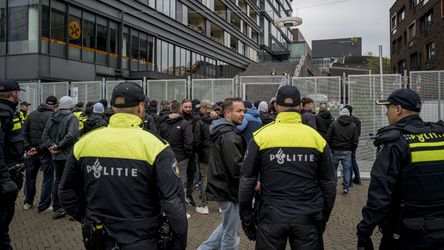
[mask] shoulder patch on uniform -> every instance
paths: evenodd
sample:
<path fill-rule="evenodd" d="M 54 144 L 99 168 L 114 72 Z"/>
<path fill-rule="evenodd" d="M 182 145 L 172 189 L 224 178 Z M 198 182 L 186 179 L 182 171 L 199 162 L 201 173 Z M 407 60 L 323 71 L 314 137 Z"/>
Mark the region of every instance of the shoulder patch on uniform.
<path fill-rule="evenodd" d="M 175 158 L 171 165 L 171 167 L 174 173 L 177 177 L 180 177 L 180 174 L 177 161 Z"/>

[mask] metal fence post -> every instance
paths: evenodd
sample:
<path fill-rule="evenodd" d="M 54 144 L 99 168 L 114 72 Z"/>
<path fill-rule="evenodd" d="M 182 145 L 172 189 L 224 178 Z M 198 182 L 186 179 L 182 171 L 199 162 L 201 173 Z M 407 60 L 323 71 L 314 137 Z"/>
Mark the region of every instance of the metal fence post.
<path fill-rule="evenodd" d="M 404 70 L 403 81 L 402 81 L 404 86 L 401 87 L 403 88 L 410 88 L 409 83 L 409 77 L 407 71 L 408 70 Z"/>
<path fill-rule="evenodd" d="M 214 80 L 211 80 L 211 100 L 214 101 Z"/>
<path fill-rule="evenodd" d="M 346 78 L 346 74 L 347 73 L 343 72 L 343 78 L 342 76 L 343 81 L 342 79 L 343 84 L 341 85 L 343 85 L 343 89 L 342 94 L 343 94 L 341 97 L 341 93 L 340 95 L 340 99 L 342 96 L 342 100 L 344 105 L 346 104 L 346 94 L 345 96 L 346 90 L 346 85 L 347 81 Z"/>
<path fill-rule="evenodd" d="M 438 121 L 441 120 L 441 100 L 442 102 L 441 97 L 441 74 L 442 73 L 438 72 L 438 82 L 437 80 L 438 84 Z"/>
<path fill-rule="evenodd" d="M 189 97 L 189 99 L 193 99 L 194 97 L 193 89 L 192 87 L 192 83 L 191 76 L 189 76 L 187 77 L 186 86 L 186 90 L 187 94 L 186 92 L 187 97 Z"/>

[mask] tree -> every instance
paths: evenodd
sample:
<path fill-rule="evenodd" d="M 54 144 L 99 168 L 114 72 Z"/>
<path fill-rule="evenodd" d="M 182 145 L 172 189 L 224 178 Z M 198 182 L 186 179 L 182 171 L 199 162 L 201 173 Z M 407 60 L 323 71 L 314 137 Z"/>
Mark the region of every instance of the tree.
<path fill-rule="evenodd" d="M 373 74 L 378 74 L 380 73 L 379 58 L 380 57 L 368 57 L 367 60 L 367 68 L 372 71 L 370 72 Z M 390 74 L 391 70 L 390 59 L 385 57 L 383 57 L 383 73 L 386 74 Z"/>

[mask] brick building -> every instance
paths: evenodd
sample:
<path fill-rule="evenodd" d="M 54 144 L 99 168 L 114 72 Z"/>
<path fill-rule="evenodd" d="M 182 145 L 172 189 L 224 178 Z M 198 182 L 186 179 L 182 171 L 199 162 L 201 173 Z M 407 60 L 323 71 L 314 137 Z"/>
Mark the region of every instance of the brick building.
<path fill-rule="evenodd" d="M 444 0 L 397 0 L 390 9 L 390 25 L 391 31 L 390 35 L 391 47 L 391 65 L 393 73 L 402 73 L 405 71 L 440 70 L 444 69 Z"/>

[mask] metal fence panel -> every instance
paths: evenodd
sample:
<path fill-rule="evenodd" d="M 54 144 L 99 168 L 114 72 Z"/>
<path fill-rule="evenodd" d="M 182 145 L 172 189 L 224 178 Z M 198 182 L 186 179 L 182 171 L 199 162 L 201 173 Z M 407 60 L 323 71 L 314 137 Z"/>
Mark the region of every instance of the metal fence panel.
<path fill-rule="evenodd" d="M 273 97 L 274 97 L 279 87 L 283 85 L 290 85 L 289 76 L 241 76 L 240 81 L 242 96 L 243 100 L 264 100 L 269 101 Z"/>
<path fill-rule="evenodd" d="M 309 97 L 313 99 L 317 107 L 321 103 L 327 103 L 330 111 L 335 118 L 339 115 L 339 108 L 341 101 L 341 77 L 292 77 L 292 84 L 298 88 L 301 93 L 301 97 Z"/>
<path fill-rule="evenodd" d="M 85 104 L 90 101 L 95 102 L 97 102 L 103 98 L 102 95 L 102 82 L 100 81 L 91 81 L 89 82 L 73 82 L 71 83 L 71 87 L 72 89 L 76 88 L 77 92 L 77 102 L 84 102 Z"/>
<path fill-rule="evenodd" d="M 25 101 L 31 104 L 29 108 L 29 112 L 36 109 L 39 105 L 41 103 L 39 89 L 39 84 L 37 83 L 19 83 L 20 87 L 21 88 L 25 90 L 25 92 L 21 92 L 21 98 L 20 96 L 21 101 Z"/>
<path fill-rule="evenodd" d="M 43 102 L 49 96 L 54 96 L 58 98 L 59 99 L 64 96 L 68 96 L 69 94 L 69 82 L 44 82 L 46 83 L 41 83 L 41 101 Z"/>
<path fill-rule="evenodd" d="M 151 100 L 159 100 L 157 101 L 166 100 L 170 100 L 168 101 L 175 100 L 180 101 L 187 98 L 187 79 L 178 79 L 176 80 L 147 80 L 147 94 Z"/>
<path fill-rule="evenodd" d="M 120 80 L 116 81 L 106 81 L 105 84 L 105 97 L 107 101 L 111 101 L 112 92 L 113 90 L 119 83 L 124 82 L 126 81 L 124 80 Z M 143 89 L 143 81 L 141 80 L 130 80 L 130 81 L 140 85 Z"/>
<path fill-rule="evenodd" d="M 205 99 L 209 100 L 213 102 L 222 101 L 228 97 L 234 97 L 235 95 L 234 83 L 235 79 L 192 79 L 192 89 L 191 94 L 193 99 L 203 100 Z"/>
<path fill-rule="evenodd" d="M 421 116 L 424 121 L 435 122 L 444 119 L 444 71 L 425 71 L 421 72 L 410 72 L 410 88 L 416 91 L 420 96 L 423 102 L 421 110 Z"/>
<path fill-rule="evenodd" d="M 349 93 L 349 103 L 353 108 L 353 115 L 360 119 L 361 123 L 361 134 L 359 140 L 359 146 L 357 150 L 357 158 L 360 169 L 366 171 L 370 171 L 372 165 L 376 155 L 376 149 L 370 141 L 370 134 L 375 134 L 379 128 L 388 125 L 388 122 L 385 114 L 386 110 L 385 106 L 380 106 L 375 104 L 375 100 L 388 98 L 388 97 L 394 90 L 402 87 L 402 75 L 394 74 L 392 75 L 351 75 L 348 77 Z"/>

